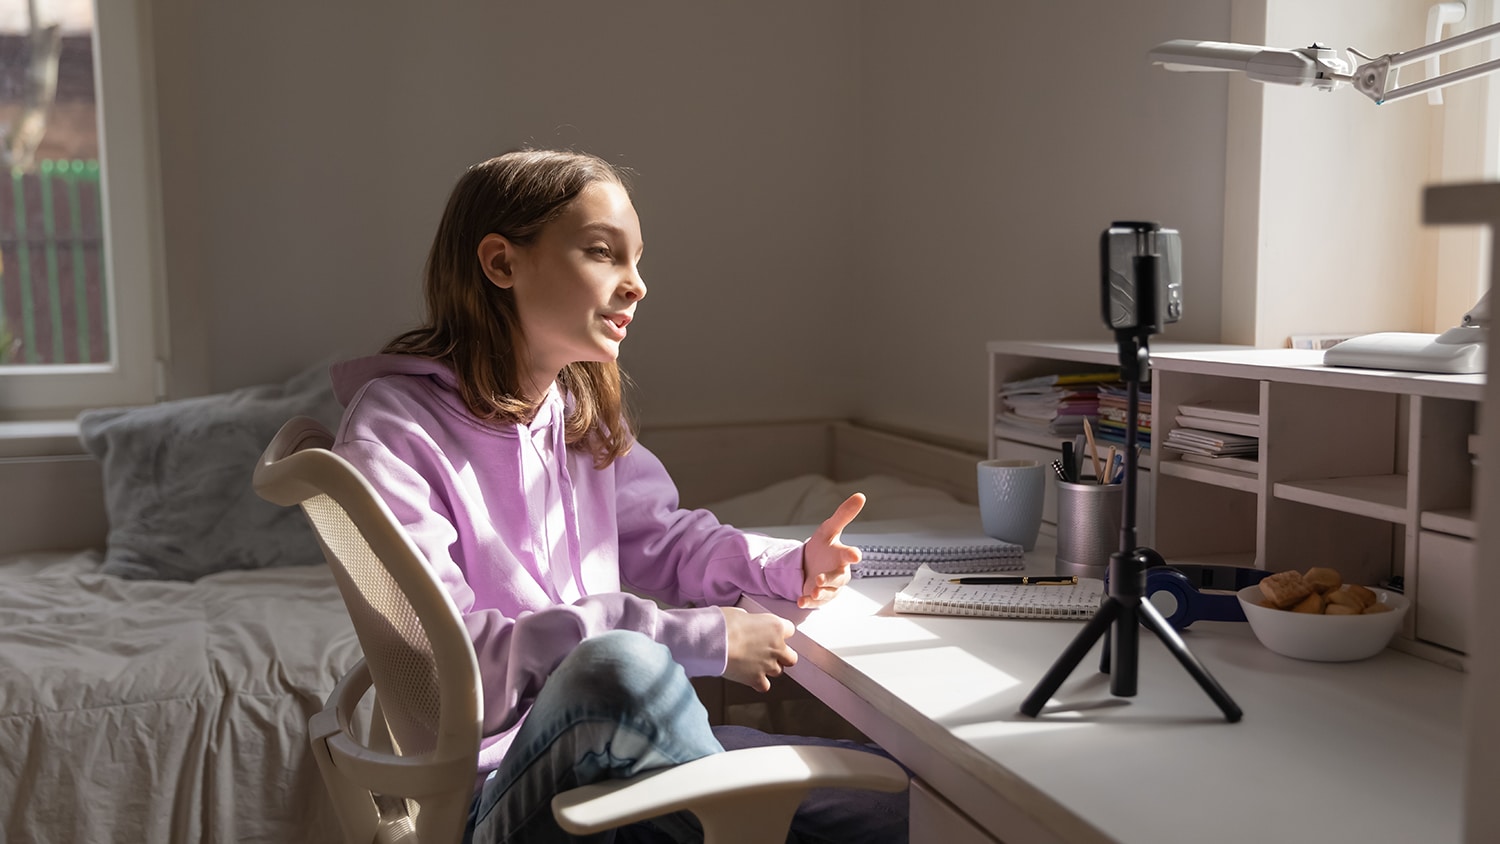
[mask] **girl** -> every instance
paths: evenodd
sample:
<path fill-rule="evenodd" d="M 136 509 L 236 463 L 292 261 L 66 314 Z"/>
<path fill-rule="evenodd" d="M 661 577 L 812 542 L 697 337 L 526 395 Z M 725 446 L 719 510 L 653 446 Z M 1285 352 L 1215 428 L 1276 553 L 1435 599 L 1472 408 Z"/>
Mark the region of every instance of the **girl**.
<path fill-rule="evenodd" d="M 634 442 L 624 416 L 618 351 L 647 288 L 638 269 L 643 247 L 640 226 L 620 173 L 598 157 L 527 149 L 470 167 L 451 194 L 429 253 L 424 284 L 429 321 L 391 341 L 379 356 L 337 364 L 332 379 L 346 412 L 334 447 L 378 489 L 454 599 L 473 640 L 483 682 L 482 788 L 472 816 L 473 838 L 482 841 L 565 840 L 549 809 L 552 795 L 576 785 L 678 763 L 734 746 L 800 739 L 711 728 L 686 677 L 718 674 L 763 691 L 797 656 L 786 643 L 792 623 L 732 606 L 743 592 L 795 599 L 802 608 L 825 604 L 847 581 L 860 553 L 838 538 L 863 505 L 863 495 L 852 496 L 804 543 L 748 535 L 717 522 L 708 512 L 679 510 L 675 488 L 658 459 Z M 803 804 L 794 832 L 827 840 L 905 840 L 905 796 L 833 791 Z M 693 836 L 687 818 L 665 818 L 651 826 L 680 840 Z M 668 609 L 620 590 L 623 583 L 681 609 Z"/>

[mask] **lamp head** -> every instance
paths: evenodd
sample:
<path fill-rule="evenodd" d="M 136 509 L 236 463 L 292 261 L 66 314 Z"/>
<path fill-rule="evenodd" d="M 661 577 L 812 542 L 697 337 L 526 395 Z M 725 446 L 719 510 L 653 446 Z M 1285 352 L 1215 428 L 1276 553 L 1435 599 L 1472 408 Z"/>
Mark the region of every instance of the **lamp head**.
<path fill-rule="evenodd" d="M 1161 43 L 1148 54 L 1152 62 L 1173 71 L 1243 71 L 1250 79 L 1264 83 L 1283 84 L 1331 90 L 1349 82 L 1349 64 L 1340 58 L 1335 50 L 1320 43 L 1297 49 L 1284 49 L 1225 42 L 1179 39 Z"/>

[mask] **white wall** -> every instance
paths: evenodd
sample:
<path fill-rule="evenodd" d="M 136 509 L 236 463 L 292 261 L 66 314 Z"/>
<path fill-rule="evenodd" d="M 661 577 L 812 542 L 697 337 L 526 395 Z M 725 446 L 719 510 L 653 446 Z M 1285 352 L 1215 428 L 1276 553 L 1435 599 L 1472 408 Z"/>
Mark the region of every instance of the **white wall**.
<path fill-rule="evenodd" d="M 191 0 L 160 0 L 155 15 L 175 363 L 185 391 L 226 388 L 280 376 L 330 351 L 367 352 L 416 321 L 420 313 L 419 274 L 446 195 L 464 166 L 524 143 L 585 149 L 635 169 L 647 254 L 643 267 L 650 290 L 622 359 L 637 381 L 645 418 L 679 422 L 840 414 L 849 404 L 849 387 L 825 376 L 843 352 L 825 322 L 836 315 L 852 229 L 857 49 L 852 3 L 490 3 L 382 3 L 375 12 L 364 2 L 202 4 Z"/>
<path fill-rule="evenodd" d="M 869 317 L 857 343 L 861 360 L 857 414 L 893 424 L 979 441 L 988 427 L 986 341 L 993 339 L 1112 339 L 1100 316 L 1098 237 L 1112 220 L 1156 220 L 1183 232 L 1185 318 L 1163 331 L 1163 339 L 1218 339 L 1226 116 L 1225 79 L 1169 73 L 1148 63 L 1149 48 L 1174 37 L 1228 40 L 1229 2 L 947 2 L 866 4 L 864 98 L 860 124 L 866 145 L 864 276 L 855 295 L 868 299 Z"/>
<path fill-rule="evenodd" d="M 418 318 L 420 268 L 446 193 L 464 166 L 521 143 L 581 147 L 636 169 L 650 293 L 621 360 L 639 384 L 638 403 L 646 425 L 858 415 L 978 443 L 985 434 L 983 342 L 1000 337 L 1107 337 L 1097 315 L 1097 235 L 1112 218 L 1154 218 L 1184 230 L 1188 317 L 1166 333 L 1181 340 L 1217 337 L 1224 172 L 1224 81 L 1187 81 L 1146 64 L 1147 48 L 1172 36 L 1228 37 L 1228 2 L 862 2 L 605 3 L 235 3 L 153 0 L 175 395 L 277 379 L 330 352 L 368 352 Z"/>
<path fill-rule="evenodd" d="M 1231 80 L 1228 231 L 1226 237 L 1224 341 L 1278 347 L 1294 333 L 1361 333 L 1382 330 L 1438 331 L 1453 324 L 1472 301 L 1434 317 L 1436 234 L 1420 225 L 1421 186 L 1431 180 L 1429 155 L 1432 121 L 1442 116 L 1421 97 L 1378 105 L 1350 88 L 1326 93 L 1235 79 Z M 1248 0 L 1237 5 L 1232 40 L 1289 47 L 1320 41 L 1341 51 L 1352 45 L 1370 56 L 1409 50 L 1422 44 L 1428 2 L 1421 0 Z M 1405 84 L 1425 78 L 1422 67 L 1400 72 Z"/>

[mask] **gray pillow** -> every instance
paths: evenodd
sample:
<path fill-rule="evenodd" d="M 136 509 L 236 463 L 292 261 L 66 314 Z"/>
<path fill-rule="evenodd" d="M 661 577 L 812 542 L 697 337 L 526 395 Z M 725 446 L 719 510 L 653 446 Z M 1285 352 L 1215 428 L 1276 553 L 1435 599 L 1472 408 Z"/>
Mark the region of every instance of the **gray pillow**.
<path fill-rule="evenodd" d="M 251 484 L 254 468 L 263 450 L 284 422 L 296 415 L 309 415 L 335 429 L 342 411 L 334 397 L 325 363 L 298 374 L 284 384 L 250 387 L 226 393 L 138 407 L 89 410 L 78 416 L 83 446 L 101 462 L 109 527 L 103 571 L 129 579 L 191 580 L 224 570 L 317 564 L 323 560 L 313 532 L 299 508 L 283 508 L 259 498 Z"/>

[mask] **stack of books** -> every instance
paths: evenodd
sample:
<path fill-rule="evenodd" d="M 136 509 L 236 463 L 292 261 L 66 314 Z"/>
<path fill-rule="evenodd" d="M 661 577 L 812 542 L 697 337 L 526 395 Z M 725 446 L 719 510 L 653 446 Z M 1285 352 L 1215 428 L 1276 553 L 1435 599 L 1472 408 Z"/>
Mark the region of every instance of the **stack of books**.
<path fill-rule="evenodd" d="M 1174 424 L 1163 445 L 1182 453 L 1182 460 L 1253 474 L 1258 473 L 1258 451 L 1260 428 L 1258 408 L 1252 403 L 1218 402 L 1203 402 L 1197 404 L 1180 406 Z"/>
<path fill-rule="evenodd" d="M 1100 441 L 1125 444 L 1128 413 L 1128 390 L 1124 387 L 1112 385 L 1102 385 L 1099 390 L 1098 405 L 1099 416 L 1095 433 Z M 1142 385 L 1138 397 L 1137 443 L 1140 448 L 1149 449 L 1151 445 L 1152 407 L 1150 392 Z"/>
<path fill-rule="evenodd" d="M 1118 371 L 1100 372 L 1056 374 L 1009 382 L 1001 385 L 999 396 L 1002 410 L 997 414 L 996 425 L 1063 437 L 1071 437 L 1083 433 L 1084 420 L 1098 420 L 1101 385 L 1120 381 Z"/>

